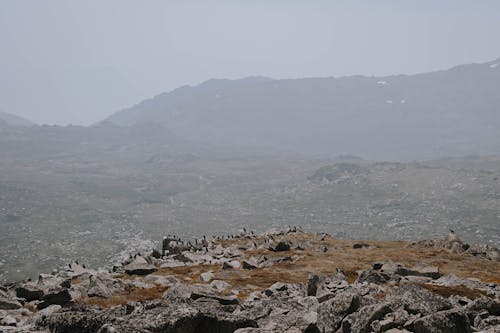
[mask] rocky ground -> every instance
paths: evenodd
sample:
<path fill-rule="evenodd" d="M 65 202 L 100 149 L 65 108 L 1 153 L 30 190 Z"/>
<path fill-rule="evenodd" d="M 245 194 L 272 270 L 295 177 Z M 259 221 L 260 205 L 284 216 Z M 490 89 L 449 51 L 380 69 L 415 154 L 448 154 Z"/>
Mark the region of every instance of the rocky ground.
<path fill-rule="evenodd" d="M 296 227 L 257 234 L 243 230 L 236 235 L 205 238 L 187 242 L 171 235 L 164 238 L 161 248 L 133 255 L 122 263 L 107 270 L 93 270 L 78 262 L 68 265 L 66 270 L 40 275 L 37 281 L 23 281 L 1 285 L 0 290 L 0 332 L 239 332 L 500 332 L 500 251 L 490 246 L 472 246 L 463 242 L 453 233 L 442 239 L 415 242 L 350 241 L 334 239 L 330 235 L 306 233 Z"/>

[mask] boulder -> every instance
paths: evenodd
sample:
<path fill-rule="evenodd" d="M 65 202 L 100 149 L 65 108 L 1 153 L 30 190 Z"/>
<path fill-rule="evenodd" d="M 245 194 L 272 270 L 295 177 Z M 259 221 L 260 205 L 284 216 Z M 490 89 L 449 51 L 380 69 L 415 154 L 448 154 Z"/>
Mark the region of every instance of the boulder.
<path fill-rule="evenodd" d="M 276 282 L 264 291 L 264 293 L 268 296 L 269 296 L 277 292 L 279 292 L 284 291 L 288 289 L 288 286 L 285 284 L 281 282 Z"/>
<path fill-rule="evenodd" d="M 374 321 L 384 318 L 386 314 L 390 313 L 392 311 L 388 303 L 384 302 L 363 307 L 357 312 L 351 314 L 346 317 L 342 322 L 342 331 L 345 333 L 367 333 L 371 332 L 371 326 Z"/>
<path fill-rule="evenodd" d="M 466 311 L 469 313 L 474 313 L 474 314 L 484 310 L 488 312 L 488 314 L 495 316 L 500 316 L 500 300 L 495 300 L 491 298 L 487 297 L 480 297 L 472 302 L 466 306 Z"/>
<path fill-rule="evenodd" d="M 472 329 L 468 318 L 464 313 L 453 308 L 452 310 L 437 312 L 414 321 L 414 333 L 471 333 Z"/>
<path fill-rule="evenodd" d="M 223 305 L 226 305 L 239 304 L 239 299 L 235 296 L 223 296 L 215 294 L 216 293 L 201 291 L 196 291 L 196 290 L 191 293 L 191 299 L 196 300 L 201 298 L 205 298 L 212 299 L 218 302 Z"/>
<path fill-rule="evenodd" d="M 225 261 L 223 264 L 222 268 L 223 270 L 230 269 L 236 269 L 240 268 L 241 265 L 239 261 L 235 260 L 231 260 L 233 261 Z"/>
<path fill-rule="evenodd" d="M 17 326 L 17 321 L 15 317 L 8 315 L 4 317 L 0 320 L 0 325 L 3 326 Z"/>
<path fill-rule="evenodd" d="M 42 302 L 37 305 L 37 309 L 43 309 L 53 304 L 64 306 L 69 304 L 72 302 L 72 298 L 71 294 L 69 290 L 65 288 L 58 288 L 52 289 L 47 291 L 42 300 Z"/>
<path fill-rule="evenodd" d="M 115 292 L 115 288 L 113 288 L 113 282 L 96 275 L 92 275 L 89 280 L 89 284 L 87 294 L 90 297 L 99 297 L 106 298 L 111 296 Z"/>
<path fill-rule="evenodd" d="M 203 282 L 208 282 L 214 278 L 215 276 L 215 274 L 211 271 L 207 272 L 205 272 L 201 274 L 200 275 L 200 281 Z"/>
<path fill-rule="evenodd" d="M 210 287 L 215 290 L 218 291 L 223 291 L 231 287 L 231 285 L 225 281 L 221 280 L 214 280 L 210 283 Z"/>
<path fill-rule="evenodd" d="M 404 284 L 393 291 L 391 295 L 387 298 L 393 308 L 403 307 L 408 313 L 413 314 L 429 315 L 436 312 L 451 309 L 452 305 L 449 300 L 426 289 L 412 284 Z"/>
<path fill-rule="evenodd" d="M 157 269 L 155 266 L 147 264 L 136 264 L 132 263 L 124 267 L 125 271 L 128 275 L 140 275 L 142 276 L 147 275 L 153 273 L 157 271 Z"/>
<path fill-rule="evenodd" d="M 3 310 L 9 310 L 18 309 L 22 307 L 22 304 L 20 303 L 16 300 L 5 297 L 0 297 L 0 309 Z"/>
<path fill-rule="evenodd" d="M 339 292 L 331 299 L 319 304 L 318 311 L 318 327 L 321 332 L 331 333 L 337 331 L 340 327 L 342 320 L 348 315 L 353 313 L 359 309 L 361 298 L 357 292 L 349 290 L 350 291 Z"/>
<path fill-rule="evenodd" d="M 281 240 L 276 243 L 272 244 L 269 248 L 269 250 L 277 252 L 285 251 L 289 251 L 291 248 L 291 242 L 287 240 Z"/>
<path fill-rule="evenodd" d="M 44 291 L 35 283 L 31 282 L 27 282 L 22 284 L 15 289 L 16 295 L 17 297 L 22 298 L 29 302 L 36 300 L 42 300 L 42 299 L 44 295 Z"/>

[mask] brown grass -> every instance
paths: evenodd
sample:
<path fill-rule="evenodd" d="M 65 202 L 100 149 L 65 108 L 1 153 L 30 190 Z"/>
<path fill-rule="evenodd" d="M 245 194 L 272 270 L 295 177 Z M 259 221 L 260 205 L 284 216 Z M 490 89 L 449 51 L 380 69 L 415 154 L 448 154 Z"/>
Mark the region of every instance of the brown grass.
<path fill-rule="evenodd" d="M 161 298 L 163 294 L 167 289 L 163 287 L 155 287 L 151 288 L 142 289 L 138 288 L 129 290 L 123 293 L 114 295 L 108 298 L 94 297 L 86 297 L 81 299 L 80 302 L 91 305 L 96 305 L 102 308 L 107 308 L 119 305 L 123 305 L 131 301 L 143 301 L 156 299 Z"/>
<path fill-rule="evenodd" d="M 477 278 L 482 281 L 500 283 L 500 262 L 483 259 L 467 255 L 451 254 L 444 250 L 429 248 L 400 241 L 379 242 L 365 241 L 373 247 L 369 249 L 353 249 L 353 244 L 357 241 L 345 240 L 338 240 L 328 237 L 323 241 L 319 241 L 317 235 L 307 234 L 286 235 L 293 244 L 309 242 L 312 246 L 304 250 L 295 250 L 280 252 L 273 252 L 266 249 L 247 250 L 244 254 L 244 258 L 257 257 L 264 255 L 269 258 L 284 256 L 291 256 L 294 260 L 290 262 L 284 262 L 268 267 L 250 270 L 236 269 L 222 270 L 220 265 L 208 265 L 186 266 L 171 268 L 161 268 L 154 274 L 165 275 L 172 275 L 186 283 L 200 283 L 199 278 L 200 274 L 212 270 L 215 275 L 214 279 L 223 280 L 232 285 L 231 289 L 237 289 L 242 299 L 248 296 L 252 291 L 265 289 L 276 282 L 295 283 L 304 283 L 309 273 L 334 274 L 338 268 L 343 271 L 350 284 L 356 280 L 358 270 L 370 268 L 374 262 L 390 260 L 410 267 L 420 264 L 437 266 L 442 274 L 454 274 L 459 277 L 466 278 Z M 87 299 L 83 302 L 103 306 L 109 306 L 123 304 L 131 300 L 143 300 L 161 297 L 163 290 L 154 288 L 133 290 L 122 295 L 117 295 L 108 300 L 100 299 Z M 469 297 L 478 297 L 484 293 L 463 287 L 438 287 L 425 285 L 425 287 L 443 295 L 461 295 Z M 249 243 L 248 239 L 231 239 L 218 242 L 226 246 Z M 325 245 L 329 250 L 325 253 L 315 250 L 320 245 Z M 255 238 L 257 244 L 263 244 L 263 239 Z"/>

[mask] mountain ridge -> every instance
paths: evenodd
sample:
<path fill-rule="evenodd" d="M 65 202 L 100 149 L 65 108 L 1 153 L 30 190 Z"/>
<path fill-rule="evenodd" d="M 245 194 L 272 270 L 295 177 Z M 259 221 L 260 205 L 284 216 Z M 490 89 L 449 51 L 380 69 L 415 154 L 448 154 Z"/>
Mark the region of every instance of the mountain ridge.
<path fill-rule="evenodd" d="M 377 77 L 358 76 L 292 79 L 272 79 L 261 77 L 252 77 L 236 80 L 212 79 L 195 86 L 184 86 L 167 93 L 158 95 L 112 115 L 105 120 L 124 126 L 140 123 L 161 123 L 179 136 L 191 140 L 232 147 L 258 147 L 266 149 L 290 150 L 311 155 L 331 156 L 348 153 L 370 158 L 397 159 L 415 159 L 474 154 L 496 154 L 500 152 L 500 146 L 494 143 L 500 139 L 494 128 L 500 127 L 500 117 L 496 111 L 500 105 L 500 100 L 495 87 L 500 86 L 500 67 L 495 66 L 500 59 L 481 64 L 458 65 L 446 70 L 410 75 L 397 75 Z"/>
<path fill-rule="evenodd" d="M 14 127 L 30 127 L 35 125 L 35 123 L 25 118 L 19 116 L 4 112 L 0 111 L 0 127 L 4 122 L 4 125 Z"/>

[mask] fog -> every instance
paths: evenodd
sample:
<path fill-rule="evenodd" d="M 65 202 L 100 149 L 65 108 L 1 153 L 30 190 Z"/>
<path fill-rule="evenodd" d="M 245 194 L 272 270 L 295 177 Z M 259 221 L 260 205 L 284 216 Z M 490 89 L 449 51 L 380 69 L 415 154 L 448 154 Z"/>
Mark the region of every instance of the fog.
<path fill-rule="evenodd" d="M 458 64 L 490 61 L 500 56 L 500 44 L 495 41 L 494 33 L 500 31 L 499 1 L 376 1 L 279 1 L 151 1 L 138 3 L 133 1 L 29 1 L 1 0 L 0 5 L 0 110 L 27 118 L 38 123 L 75 124 L 87 125 L 100 121 L 115 112 L 158 94 L 186 84 L 194 85 L 211 78 L 238 78 L 254 75 L 282 78 L 321 77 L 359 74 L 368 75 L 410 74 L 448 68 Z"/>

